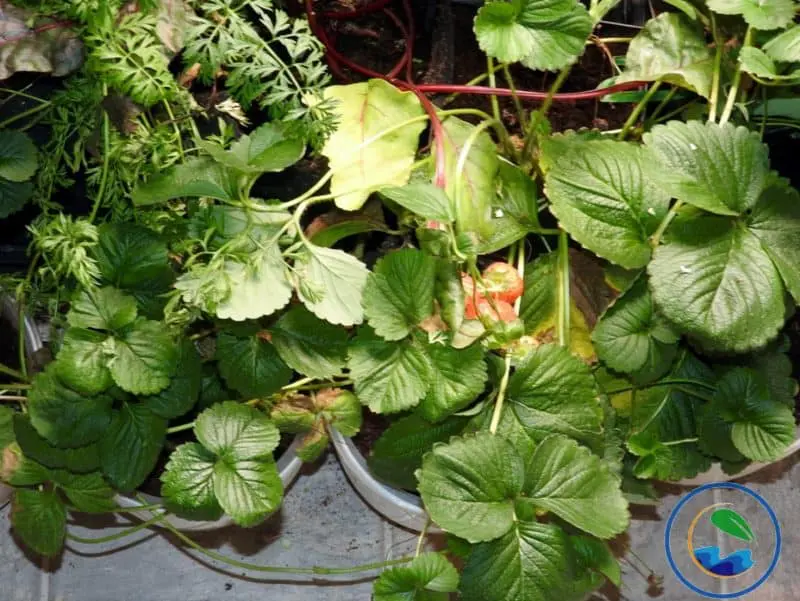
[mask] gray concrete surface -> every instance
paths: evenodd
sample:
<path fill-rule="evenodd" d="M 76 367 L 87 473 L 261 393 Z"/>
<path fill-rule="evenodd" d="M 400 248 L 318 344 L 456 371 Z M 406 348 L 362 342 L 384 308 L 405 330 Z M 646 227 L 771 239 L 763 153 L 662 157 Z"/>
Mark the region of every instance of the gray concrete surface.
<path fill-rule="evenodd" d="M 342 577 L 314 581 L 288 576 L 258 575 L 199 560 L 162 534 L 145 531 L 125 540 L 101 545 L 70 545 L 63 557 L 43 569 L 21 551 L 9 533 L 8 507 L 0 511 L 0 601 L 262 601 L 269 598 L 284 601 L 369 601 L 371 585 L 368 577 Z M 332 454 L 319 466 L 304 473 L 287 493 L 282 514 L 253 530 L 229 530 L 201 536 L 198 541 L 235 559 L 263 564 L 343 566 L 397 557 L 413 551 L 417 536 L 387 523 L 370 510 L 350 487 Z M 800 535 L 792 528 L 797 524 L 800 505 L 800 466 L 796 457 L 746 482 L 765 497 L 775 510 L 783 527 L 784 547 L 781 561 L 771 579 L 758 591 L 746 597 L 749 601 L 793 601 L 800 598 L 800 571 L 794 567 L 794 559 L 800 552 Z M 629 554 L 630 561 L 640 566 L 642 560 L 665 579 L 661 601 L 691 601 L 701 598 L 679 584 L 667 565 L 662 544 L 665 523 L 669 512 L 679 498 L 678 490 L 668 490 L 659 509 L 649 513 L 638 512 L 628 540 L 638 559 Z M 648 601 L 648 583 L 628 562 L 623 562 L 624 584 L 621 598 L 633 601 Z M 76 525 L 73 531 L 82 536 L 100 536 L 115 531 L 106 524 Z"/>

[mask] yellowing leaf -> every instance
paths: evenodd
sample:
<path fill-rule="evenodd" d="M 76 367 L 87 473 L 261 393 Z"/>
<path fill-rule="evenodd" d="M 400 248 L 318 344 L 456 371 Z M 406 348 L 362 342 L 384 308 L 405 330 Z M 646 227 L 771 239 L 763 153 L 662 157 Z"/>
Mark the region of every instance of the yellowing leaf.
<path fill-rule="evenodd" d="M 359 210 L 372 192 L 387 186 L 402 186 L 408 182 L 420 136 L 427 123 L 421 119 L 383 135 L 387 130 L 411 119 L 425 114 L 416 96 L 410 92 L 402 92 L 384 80 L 370 80 L 365 82 L 343 86 L 331 86 L 324 91 L 326 98 L 338 101 L 334 112 L 338 120 L 337 130 L 330 136 L 322 151 L 334 173 L 331 183 L 331 191 L 336 197 L 336 206 L 346 210 Z"/>

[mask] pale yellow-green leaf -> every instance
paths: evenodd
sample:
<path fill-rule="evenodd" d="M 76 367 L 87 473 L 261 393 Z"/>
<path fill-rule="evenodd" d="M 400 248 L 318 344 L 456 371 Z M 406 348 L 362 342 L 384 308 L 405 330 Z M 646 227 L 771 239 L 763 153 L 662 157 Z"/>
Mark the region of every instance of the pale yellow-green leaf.
<path fill-rule="evenodd" d="M 334 173 L 331 182 L 331 192 L 339 209 L 359 210 L 372 192 L 387 186 L 402 186 L 408 182 L 421 134 L 427 123 L 422 119 L 386 133 L 390 129 L 416 117 L 422 117 L 425 113 L 417 97 L 411 92 L 402 92 L 384 80 L 370 80 L 362 83 L 328 87 L 325 92 L 326 97 L 337 101 L 335 111 L 338 121 L 337 129 L 329 138 L 322 151 Z"/>

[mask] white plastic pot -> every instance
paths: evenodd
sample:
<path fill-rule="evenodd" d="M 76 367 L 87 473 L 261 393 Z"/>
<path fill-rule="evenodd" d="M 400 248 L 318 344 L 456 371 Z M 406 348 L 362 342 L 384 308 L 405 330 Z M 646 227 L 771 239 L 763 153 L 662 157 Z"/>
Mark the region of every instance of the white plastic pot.
<path fill-rule="evenodd" d="M 26 350 L 28 357 L 30 358 L 44 347 L 41 337 L 32 320 L 28 316 L 24 316 L 24 331 Z M 16 302 L 9 296 L 0 296 L 0 311 L 5 322 L 10 323 L 16 328 L 18 323 L 18 311 Z M 14 489 L 0 482 L 0 507 L 4 506 L 10 499 Z"/>
<path fill-rule="evenodd" d="M 675 483 L 682 486 L 693 487 L 715 482 L 722 482 L 741 479 L 746 476 L 751 475 L 764 468 L 779 462 L 800 450 L 800 426 L 797 426 L 795 441 L 789 445 L 780 458 L 772 462 L 766 463 L 753 462 L 744 469 L 736 474 L 730 475 L 724 472 L 719 463 L 715 463 L 710 469 L 693 478 L 681 480 Z"/>
<path fill-rule="evenodd" d="M 285 491 L 292 484 L 299 474 L 302 467 L 302 461 L 296 456 L 296 449 L 301 442 L 302 436 L 297 436 L 292 443 L 278 459 L 276 464 Z M 185 531 L 210 531 L 234 525 L 233 521 L 228 515 L 214 521 L 194 521 L 171 515 L 163 520 L 177 529 Z M 120 494 L 115 499 L 119 506 L 125 508 L 133 508 L 143 505 L 140 500 Z M 156 512 L 131 510 L 118 512 L 132 515 L 143 521 L 151 520 Z M 142 500 L 147 504 L 161 503 L 161 498 L 150 495 L 141 494 Z"/>
<path fill-rule="evenodd" d="M 428 515 L 423 507 L 419 496 L 386 485 L 377 480 L 370 472 L 365 459 L 350 439 L 341 435 L 335 428 L 331 428 L 330 433 L 333 444 L 343 469 L 354 487 L 371 507 L 388 520 L 411 530 L 419 532 L 423 530 L 428 519 Z M 428 532 L 442 532 L 434 526 L 428 526 Z"/>

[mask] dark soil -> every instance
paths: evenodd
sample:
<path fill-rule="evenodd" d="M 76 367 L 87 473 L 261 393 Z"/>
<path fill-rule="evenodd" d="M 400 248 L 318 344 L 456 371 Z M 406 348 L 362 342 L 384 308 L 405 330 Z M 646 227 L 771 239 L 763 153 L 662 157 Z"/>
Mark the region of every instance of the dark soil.
<path fill-rule="evenodd" d="M 18 338 L 16 329 L 6 320 L 0 316 L 0 363 L 13 369 L 19 369 Z"/>
<path fill-rule="evenodd" d="M 391 421 L 385 416 L 376 414 L 369 411 L 365 411 L 362 425 L 358 434 L 352 439 L 355 445 L 364 457 L 368 457 L 375 443 L 381 436 L 386 429 L 391 425 Z"/>

